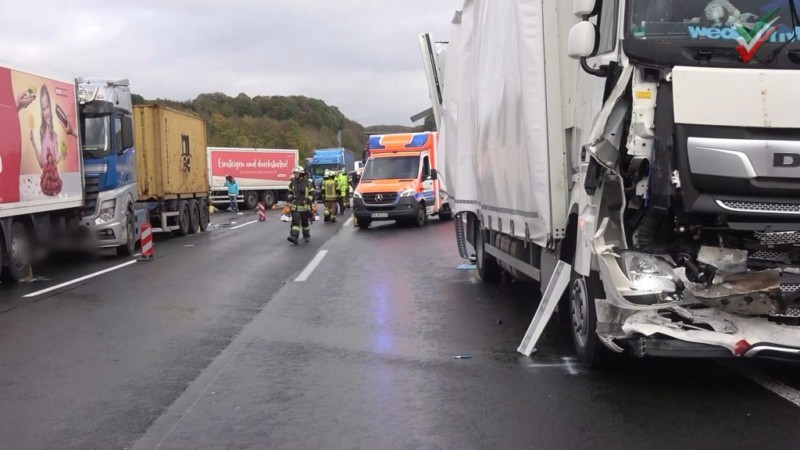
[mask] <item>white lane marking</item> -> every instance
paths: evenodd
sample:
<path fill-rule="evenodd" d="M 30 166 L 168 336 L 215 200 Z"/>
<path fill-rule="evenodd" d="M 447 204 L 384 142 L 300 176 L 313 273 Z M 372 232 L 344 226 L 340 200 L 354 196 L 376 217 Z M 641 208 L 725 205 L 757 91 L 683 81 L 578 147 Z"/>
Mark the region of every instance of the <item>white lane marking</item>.
<path fill-rule="evenodd" d="M 771 377 L 752 366 L 740 364 L 734 364 L 722 361 L 721 365 L 738 373 L 744 377 L 788 401 L 796 406 L 800 407 L 800 391 L 789 386 Z"/>
<path fill-rule="evenodd" d="M 352 225 L 353 220 L 353 216 L 350 216 L 347 221 L 344 223 L 344 227 L 348 227 Z"/>
<path fill-rule="evenodd" d="M 34 297 L 51 292 L 64 287 L 68 286 L 93 278 L 137 263 L 137 260 L 133 260 L 126 263 L 122 264 L 97 272 L 61 284 L 45 289 L 22 296 L 28 298 Z"/>
<path fill-rule="evenodd" d="M 256 220 L 252 220 L 254 221 L 247 222 L 243 224 L 235 226 L 236 227 L 231 227 L 231 230 L 234 230 L 242 228 L 253 224 L 259 222 Z"/>
<path fill-rule="evenodd" d="M 310 276 L 323 259 L 328 252 L 327 250 L 321 250 L 295 280 L 297 282 L 302 282 L 307 281 Z"/>

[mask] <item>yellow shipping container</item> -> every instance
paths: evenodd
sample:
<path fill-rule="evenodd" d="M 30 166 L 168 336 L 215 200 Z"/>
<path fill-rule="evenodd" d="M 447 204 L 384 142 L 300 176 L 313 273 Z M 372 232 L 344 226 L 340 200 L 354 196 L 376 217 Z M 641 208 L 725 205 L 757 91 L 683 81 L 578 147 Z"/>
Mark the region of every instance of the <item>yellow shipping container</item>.
<path fill-rule="evenodd" d="M 133 121 L 136 155 L 136 170 L 140 201 L 170 199 L 182 199 L 207 197 L 209 191 L 208 176 L 206 129 L 205 122 L 201 119 L 183 112 L 157 105 L 142 105 L 133 107 L 134 113 Z"/>

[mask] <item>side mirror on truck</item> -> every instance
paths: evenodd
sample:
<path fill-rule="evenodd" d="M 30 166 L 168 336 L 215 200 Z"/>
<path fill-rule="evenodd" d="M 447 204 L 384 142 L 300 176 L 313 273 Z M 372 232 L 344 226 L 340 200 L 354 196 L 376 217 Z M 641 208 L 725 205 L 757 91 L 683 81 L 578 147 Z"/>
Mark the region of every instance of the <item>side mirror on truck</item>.
<path fill-rule="evenodd" d="M 122 127 L 122 145 L 123 149 L 128 149 L 134 146 L 133 126 L 131 117 L 124 117 L 121 119 Z"/>
<path fill-rule="evenodd" d="M 573 0 L 573 12 L 575 16 L 582 19 L 592 17 L 599 13 L 599 9 L 600 3 L 596 0 Z"/>
<path fill-rule="evenodd" d="M 574 59 L 587 58 L 593 56 L 598 51 L 599 37 L 598 28 L 593 23 L 586 21 L 582 21 L 572 27 L 569 33 L 568 42 L 568 55 Z"/>
<path fill-rule="evenodd" d="M 438 178 L 438 171 L 435 169 L 431 169 L 430 178 L 432 180 L 437 180 Z"/>

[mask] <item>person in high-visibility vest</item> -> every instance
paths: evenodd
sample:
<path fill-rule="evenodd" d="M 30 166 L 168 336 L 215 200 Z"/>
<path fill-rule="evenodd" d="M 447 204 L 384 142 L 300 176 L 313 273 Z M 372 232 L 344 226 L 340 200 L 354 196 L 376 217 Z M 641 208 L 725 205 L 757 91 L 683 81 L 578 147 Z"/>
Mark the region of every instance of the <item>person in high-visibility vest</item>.
<path fill-rule="evenodd" d="M 300 232 L 302 227 L 303 236 L 306 243 L 310 242 L 310 218 L 312 205 L 314 201 L 312 184 L 306 177 L 305 170 L 301 167 L 297 166 L 292 170 L 295 177 L 290 182 L 288 192 L 288 200 L 291 204 L 292 218 L 290 235 L 287 239 L 296 246 L 299 241 Z"/>
<path fill-rule="evenodd" d="M 327 169 L 324 173 L 324 180 L 322 184 L 322 198 L 325 206 L 324 217 L 324 222 L 336 222 L 335 210 L 339 196 L 339 189 L 338 182 L 335 178 L 333 171 Z"/>
<path fill-rule="evenodd" d="M 346 174 L 343 169 L 342 171 L 340 171 L 336 177 L 336 180 L 338 184 L 339 190 L 340 195 L 338 199 L 339 209 L 339 213 L 340 215 L 344 214 L 345 208 L 345 201 L 348 196 L 348 190 L 349 186 L 348 179 Z"/>

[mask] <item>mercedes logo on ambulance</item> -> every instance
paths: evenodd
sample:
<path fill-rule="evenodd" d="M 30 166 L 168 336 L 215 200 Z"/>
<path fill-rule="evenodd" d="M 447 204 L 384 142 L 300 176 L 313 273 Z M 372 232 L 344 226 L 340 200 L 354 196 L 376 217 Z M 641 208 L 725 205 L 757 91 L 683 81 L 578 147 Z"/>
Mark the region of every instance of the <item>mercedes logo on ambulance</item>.
<path fill-rule="evenodd" d="M 383 195 L 381 194 L 377 194 L 375 198 L 377 202 L 382 202 L 383 200 Z"/>

